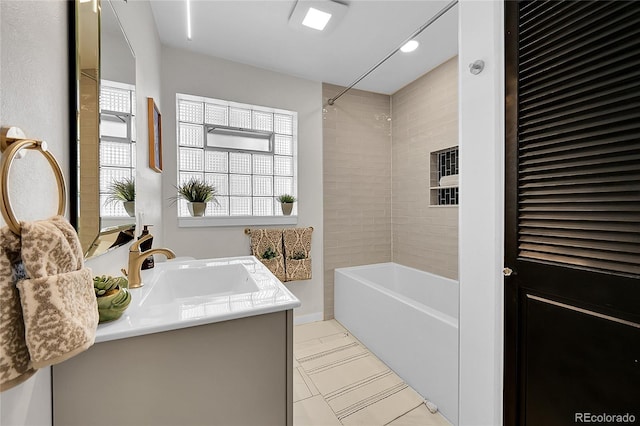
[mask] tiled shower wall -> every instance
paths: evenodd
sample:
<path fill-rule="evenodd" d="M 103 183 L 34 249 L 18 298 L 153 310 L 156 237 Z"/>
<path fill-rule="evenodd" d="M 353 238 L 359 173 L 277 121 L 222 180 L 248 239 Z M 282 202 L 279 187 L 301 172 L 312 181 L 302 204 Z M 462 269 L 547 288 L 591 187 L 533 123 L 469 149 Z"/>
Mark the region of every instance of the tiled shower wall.
<path fill-rule="evenodd" d="M 457 57 L 446 62 L 390 96 L 357 90 L 350 90 L 332 106 L 326 104 L 327 99 L 339 93 L 344 88 L 323 83 L 323 162 L 324 196 L 324 319 L 333 318 L 335 268 L 392 261 L 453 279 L 458 279 L 458 207 L 430 207 L 430 153 L 458 145 L 458 118 Z"/>
<path fill-rule="evenodd" d="M 323 136 L 324 248 L 324 315 L 326 319 L 333 318 L 334 295 L 333 288 L 335 268 L 391 261 L 391 171 L 390 100 L 389 96 L 357 90 L 352 90 L 343 96 L 332 106 L 327 105 L 326 101 L 341 91 L 342 87 L 327 84 L 323 84 Z"/>
<path fill-rule="evenodd" d="M 444 206 L 430 207 L 430 153 L 458 145 L 458 59 L 454 57 L 392 95 L 392 207 L 393 261 L 408 266 L 458 280 L 458 207 Z"/>

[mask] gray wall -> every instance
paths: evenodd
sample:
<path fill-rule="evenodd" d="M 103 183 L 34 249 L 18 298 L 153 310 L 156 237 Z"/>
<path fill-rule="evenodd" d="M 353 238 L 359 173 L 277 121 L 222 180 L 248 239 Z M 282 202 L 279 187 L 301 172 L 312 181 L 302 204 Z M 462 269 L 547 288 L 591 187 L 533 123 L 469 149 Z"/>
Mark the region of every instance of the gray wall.
<path fill-rule="evenodd" d="M 68 150 L 67 39 L 67 6 L 65 1 L 13 1 L 2 0 L 0 6 L 0 124 L 21 127 L 29 137 L 47 140 L 51 153 L 57 158 L 64 173 L 68 179 Z M 14 161 L 10 178 L 11 203 L 19 220 L 43 219 L 55 214 L 57 207 L 57 190 L 52 172 L 44 157 L 31 151 L 24 159 Z M 26 382 L 0 394 L 0 424 L 7 426 L 32 425 L 51 425 L 51 413 L 50 368 L 44 368 Z"/>
<path fill-rule="evenodd" d="M 162 99 L 164 160 L 163 185 L 164 233 L 169 245 L 179 256 L 186 255 L 200 258 L 223 257 L 250 254 L 249 239 L 244 233 L 244 226 L 184 228 L 177 227 L 177 207 L 169 205 L 168 199 L 174 195 L 177 182 L 176 109 L 176 94 L 180 93 L 296 111 L 298 115 L 298 227 L 314 226 L 312 245 L 313 276 L 311 280 L 286 283 L 287 287 L 302 301 L 302 306 L 295 310 L 296 319 L 321 319 L 322 308 L 323 254 L 322 238 L 323 228 L 322 169 L 322 126 L 321 83 L 314 82 L 229 61 L 188 52 L 163 46 L 162 61 Z"/>
<path fill-rule="evenodd" d="M 1 0 L 0 8 L 0 124 L 20 126 L 28 136 L 46 140 L 68 180 L 69 157 L 67 39 L 67 2 L 62 0 L 35 1 Z M 146 96 L 160 97 L 160 44 L 148 1 L 115 2 L 116 9 L 136 54 L 138 109 L 141 118 L 146 118 Z M 31 152 L 25 160 L 15 161 L 10 178 L 11 201 L 17 217 L 21 220 L 43 219 L 55 214 L 57 198 L 53 175 L 43 157 Z M 51 413 L 50 368 L 44 368 L 26 382 L 0 395 L 0 424 L 4 426 L 23 425 L 51 425 Z M 139 164 L 138 184 L 145 188 L 139 195 L 138 202 L 145 214 L 145 221 L 160 225 L 162 221 L 160 198 L 161 176 L 147 168 L 148 145 L 140 142 L 137 154 L 145 169 Z M 119 269 L 126 264 L 127 251 L 125 247 L 86 264 L 97 274 L 119 274 Z M 138 121 L 138 136 L 140 141 L 147 141 L 146 119 Z M 162 226 L 157 226 L 156 238 L 162 242 Z"/>

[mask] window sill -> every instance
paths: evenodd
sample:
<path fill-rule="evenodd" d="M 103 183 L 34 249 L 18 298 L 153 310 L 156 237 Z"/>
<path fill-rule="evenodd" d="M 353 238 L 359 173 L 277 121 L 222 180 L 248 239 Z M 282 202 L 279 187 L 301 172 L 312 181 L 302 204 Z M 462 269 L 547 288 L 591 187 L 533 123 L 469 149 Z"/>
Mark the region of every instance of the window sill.
<path fill-rule="evenodd" d="M 178 217 L 178 227 L 182 228 L 193 227 L 220 227 L 243 226 L 268 225 L 296 225 L 298 221 L 296 216 L 247 216 L 225 217 Z"/>

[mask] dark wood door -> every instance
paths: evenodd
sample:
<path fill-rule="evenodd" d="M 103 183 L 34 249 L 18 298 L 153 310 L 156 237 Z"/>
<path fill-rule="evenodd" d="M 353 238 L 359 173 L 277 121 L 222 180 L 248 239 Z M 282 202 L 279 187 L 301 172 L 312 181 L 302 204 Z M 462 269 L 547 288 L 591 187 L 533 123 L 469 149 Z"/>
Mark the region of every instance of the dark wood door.
<path fill-rule="evenodd" d="M 547 426 L 585 424 L 640 424 L 640 2 L 610 1 L 505 1 L 506 45 L 506 140 L 505 265 L 514 272 L 505 278 L 505 372 L 504 423 L 508 425 Z"/>

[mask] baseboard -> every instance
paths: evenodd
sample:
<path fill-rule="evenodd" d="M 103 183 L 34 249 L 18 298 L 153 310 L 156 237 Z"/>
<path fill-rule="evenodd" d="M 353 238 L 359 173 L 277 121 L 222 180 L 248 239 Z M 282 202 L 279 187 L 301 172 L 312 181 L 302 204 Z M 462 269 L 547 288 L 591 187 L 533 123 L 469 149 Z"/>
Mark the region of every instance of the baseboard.
<path fill-rule="evenodd" d="M 304 315 L 294 316 L 294 325 L 298 325 L 303 324 L 320 321 L 324 320 L 323 319 L 323 313 L 321 312 L 315 312 L 317 313 L 313 313 Z"/>

